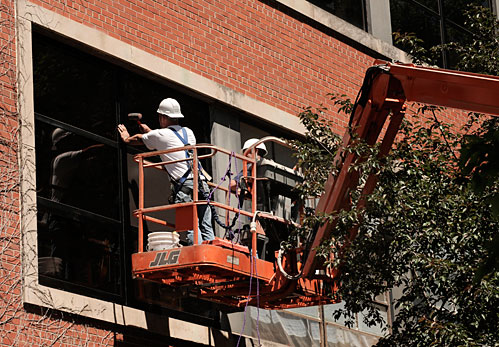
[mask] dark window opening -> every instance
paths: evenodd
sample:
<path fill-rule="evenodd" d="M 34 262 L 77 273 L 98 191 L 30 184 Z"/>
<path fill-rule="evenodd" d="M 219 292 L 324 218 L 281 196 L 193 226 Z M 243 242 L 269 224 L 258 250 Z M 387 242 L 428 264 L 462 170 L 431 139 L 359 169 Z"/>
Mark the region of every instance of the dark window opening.
<path fill-rule="evenodd" d="M 367 31 L 367 26 L 365 6 L 365 0 L 347 0 L 349 1 L 341 0 L 307 0 L 317 6 L 352 24 L 363 30 Z"/>
<path fill-rule="evenodd" d="M 390 1 L 390 8 L 392 32 L 407 33 L 413 33 L 418 38 L 424 41 L 423 47 L 427 49 L 434 46 L 454 42 L 465 44 L 473 34 L 463 27 L 465 19 L 462 12 L 471 4 L 479 5 L 490 8 L 492 3 L 488 0 L 418 0 L 398 0 L 396 1 Z M 451 68 L 455 66 L 457 59 L 446 51 L 442 51 L 440 56 L 436 58 L 440 61 L 439 65 L 445 68 Z M 406 48 L 396 43 L 394 44 L 402 49 Z"/>
<path fill-rule="evenodd" d="M 136 165 L 132 155 L 146 149 L 125 146 L 118 139 L 116 127 L 120 123 L 125 124 L 132 135 L 138 131 L 137 123 L 128 120 L 127 113 L 140 112 L 143 116 L 142 122 L 154 129 L 159 127 L 156 110 L 162 98 L 171 97 L 178 99 L 185 117 L 181 124 L 190 127 L 196 135 L 198 143 L 210 141 L 210 121 L 207 103 L 179 90 L 117 66 L 36 32 L 33 36 L 33 54 L 36 164 L 38 223 L 39 278 L 41 284 L 72 292 L 155 311 L 168 309 L 170 316 L 184 317 L 182 319 L 213 325 L 217 318 L 212 304 L 193 299 L 182 299 L 173 289 L 157 284 L 147 284 L 131 278 L 130 255 L 137 250 L 137 224 L 132 212 L 136 207 L 137 182 L 135 177 Z M 166 175 L 158 175 L 152 178 L 157 186 L 155 198 L 167 203 L 170 183 Z"/>

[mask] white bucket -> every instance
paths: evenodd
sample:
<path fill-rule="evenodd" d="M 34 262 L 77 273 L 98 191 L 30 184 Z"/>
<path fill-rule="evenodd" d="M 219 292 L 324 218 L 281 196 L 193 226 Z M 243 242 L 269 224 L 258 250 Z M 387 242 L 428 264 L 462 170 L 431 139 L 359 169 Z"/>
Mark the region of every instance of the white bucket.
<path fill-rule="evenodd" d="M 176 232 L 154 232 L 148 234 L 148 240 L 147 251 L 153 251 L 164 250 L 176 247 L 179 247 L 179 234 Z"/>

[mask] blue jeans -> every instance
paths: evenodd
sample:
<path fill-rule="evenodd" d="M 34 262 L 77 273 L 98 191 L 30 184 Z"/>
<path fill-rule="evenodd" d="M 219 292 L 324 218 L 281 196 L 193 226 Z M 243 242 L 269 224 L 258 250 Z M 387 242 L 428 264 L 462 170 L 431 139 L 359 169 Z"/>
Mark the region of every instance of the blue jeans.
<path fill-rule="evenodd" d="M 202 241 L 208 241 L 214 239 L 214 233 L 212 223 L 212 217 L 211 208 L 207 205 L 197 205 L 198 221 L 198 241 L 199 245 Z M 187 194 L 180 190 L 175 197 L 174 203 L 178 203 L 193 202 L 192 198 L 193 180 L 186 180 L 183 185 L 184 190 L 186 188 L 191 190 L 191 194 Z M 209 194 L 209 189 L 206 181 L 198 180 L 199 188 L 199 198 L 204 199 L 201 192 L 203 191 Z M 193 230 L 189 230 L 187 233 L 188 241 L 189 245 L 193 245 L 194 241 Z"/>

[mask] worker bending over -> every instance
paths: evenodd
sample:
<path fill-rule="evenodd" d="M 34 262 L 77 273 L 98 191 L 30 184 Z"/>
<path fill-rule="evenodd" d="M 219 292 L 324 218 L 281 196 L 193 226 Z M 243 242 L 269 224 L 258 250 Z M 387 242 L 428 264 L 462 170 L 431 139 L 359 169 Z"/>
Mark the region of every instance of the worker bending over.
<path fill-rule="evenodd" d="M 196 139 L 194 134 L 190 128 L 179 126 L 179 119 L 184 117 L 181 112 L 179 103 L 175 99 L 167 98 L 161 102 L 157 111 L 159 119 L 160 129 L 151 130 L 146 124 L 139 124 L 141 133 L 130 136 L 126 127 L 122 124 L 118 124 L 118 131 L 122 140 L 126 143 L 132 145 L 140 145 L 144 144 L 148 149 L 160 151 L 196 144 Z M 173 202 L 176 203 L 192 202 L 193 184 L 192 160 L 189 161 L 184 161 L 163 165 L 171 178 L 172 186 Z M 199 221 L 199 231 L 198 238 L 199 242 L 214 239 L 214 233 L 212 225 L 212 217 L 211 210 L 207 204 L 197 205 L 197 209 Z M 171 153 L 161 154 L 162 161 L 171 161 L 184 159 L 190 156 L 187 151 L 180 150 Z M 199 189 L 203 196 L 210 192 L 204 176 L 201 173 L 198 181 Z M 189 230 L 187 234 L 189 244 L 193 245 L 193 231 Z"/>
<path fill-rule="evenodd" d="M 243 193 L 247 193 L 248 183 L 246 179 L 249 178 L 243 176 L 243 169 L 231 180 L 230 187 L 231 191 L 235 192 L 237 187 L 242 190 Z M 262 158 L 266 156 L 267 152 L 266 146 L 262 142 L 256 146 L 255 160 L 256 160 L 258 166 L 258 163 Z M 242 155 L 249 148 L 260 140 L 252 137 L 251 139 L 246 140 L 241 151 Z M 252 164 L 248 164 L 247 171 L 248 176 L 251 177 L 252 169 Z M 248 155 L 252 155 L 249 152 Z M 238 195 L 240 192 L 238 190 Z"/>

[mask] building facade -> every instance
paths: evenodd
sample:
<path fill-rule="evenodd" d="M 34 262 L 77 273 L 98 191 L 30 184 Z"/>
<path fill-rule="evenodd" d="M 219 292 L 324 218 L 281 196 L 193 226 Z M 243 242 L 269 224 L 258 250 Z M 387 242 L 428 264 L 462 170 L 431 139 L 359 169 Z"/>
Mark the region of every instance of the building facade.
<path fill-rule="evenodd" d="M 251 345 L 258 342 L 264 345 L 370 346 L 382 335 L 381 327 L 366 327 L 359 318 L 356 328 L 348 329 L 332 318 L 333 306 L 267 312 L 252 307 L 245 312 L 230 311 L 194 298 L 183 298 L 170 288 L 132 279 L 130 255 L 137 249 L 137 222 L 132 213 L 137 207 L 137 168 L 132 156 L 146 149 L 123 146 L 115 129 L 118 123 L 128 124 L 127 113 L 142 112 L 143 122 L 158 128 L 156 109 L 162 98 L 173 97 L 180 102 L 186 125 L 194 131 L 198 141 L 238 151 L 246 139 L 271 135 L 292 139 L 304 135 L 297 115 L 306 107 L 325 106 L 324 117 L 334 122 L 336 132 L 343 133 L 348 120 L 337 114 L 328 93 L 343 94 L 354 100 L 366 70 L 376 58 L 409 62 L 407 55 L 392 45 L 392 26 L 401 26 L 401 11 L 414 8 L 436 23 L 443 42 L 447 26 L 457 26 L 458 18 L 444 15 L 445 1 L 400 1 L 399 8 L 390 0 L 328 1 L 283 0 L 211 1 L 134 1 L 2 0 L 0 143 L 0 257 L 0 346 L 92 345 L 103 346 Z M 146 199 L 160 203 L 171 193 L 164 173 L 156 173 L 147 178 L 156 186 Z M 285 165 L 292 165 L 292 159 L 284 148 L 269 147 L 269 157 Z M 215 179 L 223 174 L 227 163 L 220 160 L 204 163 Z M 388 297 L 377 300 L 388 321 L 391 313 Z M 499 0 L 483 3 L 497 10 Z M 53 244 L 54 234 L 63 246 Z M 63 265 L 53 259 L 64 259 Z"/>

